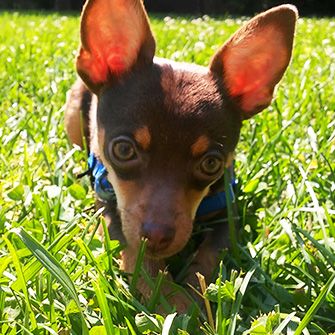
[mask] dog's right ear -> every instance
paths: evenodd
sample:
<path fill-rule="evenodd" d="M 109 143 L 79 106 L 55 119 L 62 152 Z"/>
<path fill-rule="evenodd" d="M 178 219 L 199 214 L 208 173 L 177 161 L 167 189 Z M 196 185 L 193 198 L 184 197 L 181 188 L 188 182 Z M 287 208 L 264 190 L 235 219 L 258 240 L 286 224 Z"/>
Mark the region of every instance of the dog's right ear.
<path fill-rule="evenodd" d="M 136 66 L 141 66 L 152 63 L 155 51 L 155 41 L 151 32 L 147 16 L 142 0 L 88 0 L 85 5 L 82 13 L 81 24 L 81 45 L 76 65 L 78 73 L 92 92 L 97 93 L 102 86 L 107 83 L 121 78 L 125 73 L 129 72 Z"/>
<path fill-rule="evenodd" d="M 258 15 L 249 21 L 232 36 L 215 55 L 210 66 L 210 70 L 221 78 L 230 97 L 234 99 L 241 109 L 241 118 L 246 119 L 261 111 L 271 103 L 275 87 L 282 77 L 289 63 L 291 57 L 296 20 L 298 16 L 297 9 L 291 5 L 282 5 L 273 8 L 265 12 Z"/>

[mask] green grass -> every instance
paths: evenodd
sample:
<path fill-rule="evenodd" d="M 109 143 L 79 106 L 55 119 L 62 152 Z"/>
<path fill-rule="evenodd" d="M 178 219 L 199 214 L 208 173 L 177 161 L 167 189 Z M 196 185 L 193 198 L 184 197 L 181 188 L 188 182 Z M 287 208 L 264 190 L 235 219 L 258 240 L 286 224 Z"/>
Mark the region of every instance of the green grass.
<path fill-rule="evenodd" d="M 238 149 L 236 168 L 239 184 L 238 197 L 242 224 L 238 236 L 238 258 L 224 252 L 218 280 L 208 286 L 205 297 L 212 302 L 213 320 L 204 312 L 199 314 L 196 309 L 185 315 L 170 314 L 166 317 L 151 313 L 159 298 L 158 289 L 148 303 L 143 303 L 118 269 L 116 261 L 120 248 L 116 241 L 99 240 L 94 233 L 103 220 L 91 209 L 94 202 L 88 179 L 77 180 L 74 175 L 85 170 L 85 155 L 69 145 L 64 132 L 62 107 L 66 92 L 75 78 L 74 61 L 78 43 L 78 18 L 69 16 L 2 13 L 0 17 L 0 234 L 0 334 L 157 334 L 327 334 L 335 331 L 335 155 L 335 25 L 333 19 L 303 19 L 299 21 L 293 61 L 278 90 L 276 100 L 266 111 L 244 124 Z M 216 20 L 207 18 L 194 20 L 181 18 L 163 19 L 153 18 L 152 23 L 158 42 L 157 55 L 206 65 L 213 53 L 243 21 L 239 19 Z M 152 285 L 157 287 L 164 278 L 163 273 Z"/>

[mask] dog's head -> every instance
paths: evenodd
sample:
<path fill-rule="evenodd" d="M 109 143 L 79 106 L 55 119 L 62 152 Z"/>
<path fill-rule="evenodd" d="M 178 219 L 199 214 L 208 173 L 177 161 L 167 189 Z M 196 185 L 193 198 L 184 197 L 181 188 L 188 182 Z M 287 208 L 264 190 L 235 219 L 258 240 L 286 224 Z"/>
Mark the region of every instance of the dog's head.
<path fill-rule="evenodd" d="M 286 5 L 277 7 L 255 17 L 234 34 L 213 57 L 208 70 L 204 71 L 194 67 L 185 68 L 154 59 L 155 43 L 142 2 L 138 0 L 88 0 L 83 12 L 81 27 L 82 44 L 77 61 L 78 72 L 89 88 L 98 96 L 97 122 L 97 135 L 100 159 L 108 170 L 108 177 L 115 190 L 124 234 L 130 246 L 136 249 L 142 236 L 148 237 L 149 254 L 155 257 L 167 257 L 179 251 L 189 239 L 196 210 L 212 185 L 222 177 L 225 168 L 231 164 L 234 150 L 238 140 L 242 121 L 261 111 L 270 104 L 275 86 L 281 78 L 290 60 L 297 12 L 293 6 Z"/>

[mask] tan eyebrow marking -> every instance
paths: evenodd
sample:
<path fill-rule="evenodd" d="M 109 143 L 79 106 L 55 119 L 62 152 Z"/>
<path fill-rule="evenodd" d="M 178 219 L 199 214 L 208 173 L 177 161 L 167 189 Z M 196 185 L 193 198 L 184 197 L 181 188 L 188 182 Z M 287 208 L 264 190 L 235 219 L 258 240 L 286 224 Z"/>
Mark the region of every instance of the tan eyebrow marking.
<path fill-rule="evenodd" d="M 134 133 L 134 137 L 136 141 L 140 144 L 143 149 L 146 150 L 149 148 L 151 141 L 151 135 L 147 126 L 145 126 L 138 128 Z"/>
<path fill-rule="evenodd" d="M 207 136 L 203 135 L 202 135 L 192 144 L 191 149 L 191 151 L 193 155 L 194 156 L 198 156 L 204 153 L 208 150 L 210 142 Z"/>

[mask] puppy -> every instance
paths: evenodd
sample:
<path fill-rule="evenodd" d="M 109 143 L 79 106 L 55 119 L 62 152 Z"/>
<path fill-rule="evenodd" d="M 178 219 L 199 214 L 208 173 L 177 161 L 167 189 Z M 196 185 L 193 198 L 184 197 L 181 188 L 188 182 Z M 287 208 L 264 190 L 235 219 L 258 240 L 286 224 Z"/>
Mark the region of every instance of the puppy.
<path fill-rule="evenodd" d="M 165 260 L 183 249 L 191 237 L 194 222 L 224 215 L 226 196 L 223 191 L 223 176 L 233 169 L 234 150 L 238 142 L 242 121 L 260 112 L 271 103 L 275 87 L 282 77 L 290 61 L 297 14 L 296 8 L 288 4 L 273 8 L 255 17 L 238 30 L 215 54 L 207 68 L 191 64 L 173 62 L 155 57 L 155 42 L 149 24 L 148 18 L 141 0 L 88 0 L 83 11 L 81 21 L 81 46 L 76 62 L 79 78 L 68 95 L 65 119 L 68 136 L 73 143 L 83 147 L 85 138 L 90 152 L 89 165 L 98 205 L 104 207 L 104 215 L 108 225 L 111 239 L 119 239 L 126 246 L 122 254 L 122 268 L 130 274 L 134 269 L 138 250 L 142 237 L 147 239 L 144 267 L 153 276 L 166 267 Z M 209 278 L 218 258 L 219 252 L 227 244 L 227 225 L 221 224 L 206 232 L 190 267 L 186 282 L 194 282 L 196 270 Z M 230 176 L 232 187 L 234 186 L 234 177 Z"/>

